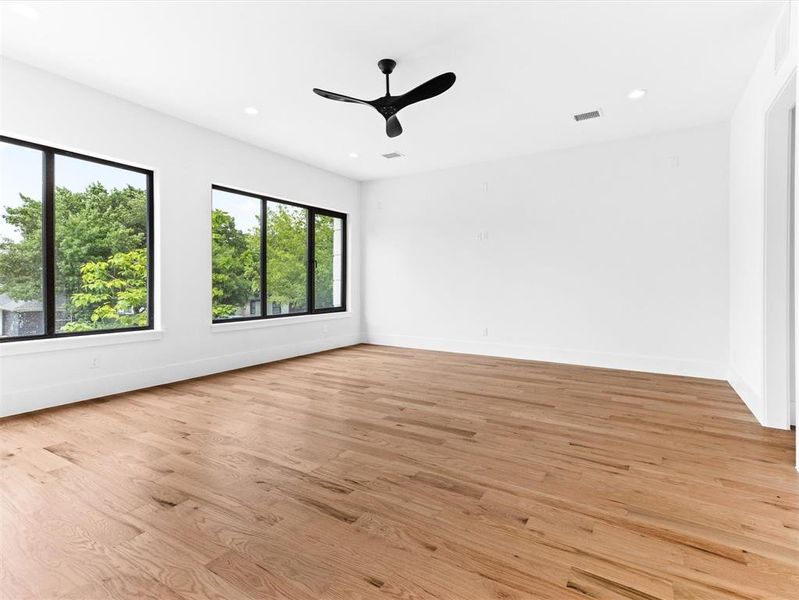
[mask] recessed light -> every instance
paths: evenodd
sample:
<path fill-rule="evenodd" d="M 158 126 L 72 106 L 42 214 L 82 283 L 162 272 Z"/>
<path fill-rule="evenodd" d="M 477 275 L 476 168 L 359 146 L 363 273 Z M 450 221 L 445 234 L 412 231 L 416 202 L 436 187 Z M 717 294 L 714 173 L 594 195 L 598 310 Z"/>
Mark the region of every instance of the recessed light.
<path fill-rule="evenodd" d="M 643 97 L 647 94 L 647 90 L 642 88 L 637 88 L 629 92 L 628 97 L 629 99 L 634 100 L 639 99 Z"/>
<path fill-rule="evenodd" d="M 350 154 L 349 152 L 349 157 L 352 158 L 358 158 L 359 155 L 357 153 L 351 152 Z"/>
<path fill-rule="evenodd" d="M 38 13 L 34 7 L 29 4 L 20 2 L 12 2 L 7 5 L 11 11 L 18 15 L 29 19 L 34 20 L 38 18 Z"/>
<path fill-rule="evenodd" d="M 251 106 L 247 106 L 244 110 L 245 113 L 249 115 L 257 115 L 259 111 L 258 110 L 257 108 Z"/>

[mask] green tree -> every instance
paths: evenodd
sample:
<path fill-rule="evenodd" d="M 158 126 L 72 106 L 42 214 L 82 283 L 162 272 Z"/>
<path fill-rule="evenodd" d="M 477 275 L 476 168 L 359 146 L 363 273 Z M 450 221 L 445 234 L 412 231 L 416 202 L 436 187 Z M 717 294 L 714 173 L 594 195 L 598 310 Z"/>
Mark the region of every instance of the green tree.
<path fill-rule="evenodd" d="M 120 189 L 107 190 L 100 182 L 90 184 L 83 192 L 75 192 L 63 187 L 55 188 L 55 265 L 56 291 L 64 321 L 80 323 L 69 327 L 98 327 L 103 320 L 91 320 L 97 306 L 90 303 L 74 301 L 77 294 L 86 293 L 83 268 L 90 263 L 109 261 L 117 255 L 146 250 L 147 202 L 145 191 L 131 186 Z M 42 203 L 22 194 L 20 206 L 6 208 L 4 220 L 17 230 L 19 240 L 0 239 L 0 292 L 16 300 L 40 299 L 42 295 Z M 134 290 L 138 284 L 135 279 L 127 284 Z M 146 322 L 146 302 L 144 316 Z"/>
<path fill-rule="evenodd" d="M 86 263 L 108 258 L 115 254 L 145 248 L 147 225 L 146 196 L 144 191 L 130 186 L 120 190 L 106 190 L 100 182 L 91 184 L 82 192 L 73 192 L 65 188 L 56 188 L 56 289 L 69 297 L 81 288 L 82 268 Z"/>
<path fill-rule="evenodd" d="M 315 307 L 320 308 L 329 308 L 334 306 L 333 298 L 334 294 L 333 284 L 334 266 L 334 218 L 324 215 L 317 215 L 315 226 Z"/>
<path fill-rule="evenodd" d="M 19 242 L 5 238 L 0 241 L 0 293 L 5 294 L 15 300 L 24 301 L 41 298 L 43 269 L 42 260 L 42 202 L 21 195 L 22 203 L 19 207 L 8 207 L 3 219 L 15 228 L 20 237 Z"/>
<path fill-rule="evenodd" d="M 147 325 L 146 196 L 144 190 L 131 187 L 109 190 L 99 183 L 92 183 L 81 193 L 60 187 L 56 189 L 56 249 L 56 288 L 67 323 L 62 330 L 74 331 Z M 212 212 L 212 304 L 214 318 L 231 316 L 250 299 L 260 297 L 260 225 L 247 232 L 239 230 L 230 214 L 218 209 Z M 307 303 L 307 211 L 277 203 L 269 203 L 266 229 L 268 301 L 287 306 L 294 312 L 305 310 Z M 17 239 L 0 239 L 0 292 L 19 301 L 42 298 L 42 204 L 34 199 L 22 195 L 20 207 L 6 207 L 5 221 L 16 229 Z M 316 223 L 317 252 L 316 299 L 318 307 L 332 305 L 333 249 L 333 220 L 321 216 Z"/>
<path fill-rule="evenodd" d="M 245 304 L 251 296 L 260 296 L 260 245 L 258 229 L 248 232 L 243 232 L 237 229 L 234 218 L 224 210 L 216 209 L 212 213 L 212 313 L 214 318 L 222 318 L 234 315 L 239 307 Z"/>
<path fill-rule="evenodd" d="M 73 307 L 90 311 L 89 319 L 68 322 L 61 331 L 85 331 L 95 329 L 109 329 L 146 326 L 148 322 L 147 306 L 148 300 L 147 254 L 143 248 L 129 252 L 120 252 L 103 261 L 89 262 L 81 267 L 81 292 L 74 293 L 71 299 Z"/>
<path fill-rule="evenodd" d="M 267 289 L 268 303 L 288 304 L 291 312 L 301 312 L 307 308 L 307 211 L 277 203 L 269 203 L 267 209 L 267 229 L 266 234 L 267 256 Z"/>
<path fill-rule="evenodd" d="M 214 319 L 233 316 L 250 299 L 260 297 L 260 225 L 247 232 L 238 229 L 233 217 L 223 210 L 215 209 L 212 214 L 213 267 L 212 272 L 212 307 Z M 307 286 L 306 274 L 307 254 L 307 211 L 277 203 L 269 202 L 267 209 L 266 248 L 268 258 L 267 269 L 267 290 L 268 302 L 288 306 L 292 312 L 305 310 Z"/>

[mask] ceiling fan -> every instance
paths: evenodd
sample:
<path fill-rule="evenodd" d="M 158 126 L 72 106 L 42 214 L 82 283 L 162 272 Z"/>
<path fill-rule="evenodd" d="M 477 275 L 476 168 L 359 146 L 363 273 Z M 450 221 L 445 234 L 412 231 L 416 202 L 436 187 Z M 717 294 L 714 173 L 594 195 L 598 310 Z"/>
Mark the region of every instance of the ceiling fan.
<path fill-rule="evenodd" d="M 316 94 L 328 99 L 372 106 L 386 119 L 386 132 L 389 137 L 395 137 L 401 134 L 403 129 L 396 115 L 400 110 L 410 105 L 439 95 L 447 90 L 454 84 L 456 77 L 452 72 L 445 73 L 433 78 L 404 94 L 397 96 L 391 96 L 389 88 L 389 77 L 396 65 L 396 61 L 392 59 L 383 59 L 378 62 L 379 68 L 386 78 L 386 95 L 374 100 L 368 101 L 316 88 L 312 89 Z"/>

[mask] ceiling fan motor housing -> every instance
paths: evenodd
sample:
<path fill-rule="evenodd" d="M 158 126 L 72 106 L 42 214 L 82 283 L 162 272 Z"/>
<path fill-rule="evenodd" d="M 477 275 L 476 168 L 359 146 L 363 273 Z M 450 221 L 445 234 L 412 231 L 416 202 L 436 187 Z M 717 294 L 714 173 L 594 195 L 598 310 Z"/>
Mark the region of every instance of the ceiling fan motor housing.
<path fill-rule="evenodd" d="M 388 58 L 384 58 L 378 62 L 378 66 L 382 73 L 386 75 L 390 75 L 393 71 L 396 65 L 396 61 Z"/>

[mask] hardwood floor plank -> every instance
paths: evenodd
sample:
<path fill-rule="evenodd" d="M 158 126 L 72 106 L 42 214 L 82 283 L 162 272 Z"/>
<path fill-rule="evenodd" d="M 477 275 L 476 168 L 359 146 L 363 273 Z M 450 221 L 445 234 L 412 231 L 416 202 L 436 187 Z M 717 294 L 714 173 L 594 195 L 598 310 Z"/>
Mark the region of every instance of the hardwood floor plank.
<path fill-rule="evenodd" d="M 361 345 L 1 420 L 0 429 L 0 599 L 158 598 L 163 600 L 264 598 L 311 599 L 461 599 L 791 600 L 799 586 L 799 476 L 793 468 L 793 433 L 761 428 L 728 385 L 718 381 L 455 354 Z"/>

